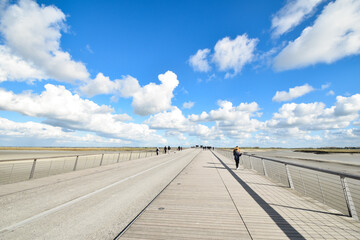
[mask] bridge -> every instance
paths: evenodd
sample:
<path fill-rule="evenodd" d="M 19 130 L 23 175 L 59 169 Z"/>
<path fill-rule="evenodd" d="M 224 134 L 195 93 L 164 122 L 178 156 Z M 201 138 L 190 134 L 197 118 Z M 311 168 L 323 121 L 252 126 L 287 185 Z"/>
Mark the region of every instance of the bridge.
<path fill-rule="evenodd" d="M 302 166 L 284 165 L 279 162 L 243 155 L 241 168 L 235 171 L 230 152 L 190 149 L 174 153 L 116 162 L 114 164 L 35 179 L 0 186 L 0 239 L 360 239 L 360 223 L 357 218 L 358 193 L 356 176 L 334 176 L 332 172 L 318 172 L 314 169 L 298 169 Z M 326 184 L 324 179 L 328 179 L 332 184 Z"/>

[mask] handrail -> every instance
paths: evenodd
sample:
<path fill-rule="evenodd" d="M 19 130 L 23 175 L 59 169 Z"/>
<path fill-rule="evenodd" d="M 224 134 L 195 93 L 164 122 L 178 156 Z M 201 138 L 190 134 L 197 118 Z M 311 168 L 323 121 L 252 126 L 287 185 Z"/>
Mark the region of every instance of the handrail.
<path fill-rule="evenodd" d="M 337 175 L 341 177 L 345 177 L 352 178 L 358 180 L 360 180 L 360 175 L 356 175 L 348 173 L 334 171 L 310 166 L 294 163 L 278 160 L 265 157 L 257 156 L 254 154 L 249 154 L 245 152 L 243 154 L 247 156 L 263 159 L 270 161 L 281 163 L 287 165 L 289 165 L 303 168 L 307 169 L 321 172 L 330 174 Z"/>
<path fill-rule="evenodd" d="M 133 153 L 150 152 L 155 152 L 155 150 L 153 151 L 121 151 L 107 152 L 103 152 L 87 154 L 66 155 L 60 156 L 41 157 L 36 157 L 20 159 L 12 159 L 0 160 L 0 163 L 5 162 L 12 162 L 21 161 L 34 160 L 35 158 L 38 160 L 46 159 L 61 158 L 70 157 L 85 156 L 89 156 L 105 154 L 110 154 L 127 153 Z"/>
<path fill-rule="evenodd" d="M 111 164 L 119 163 L 122 155 L 127 160 L 133 160 L 143 158 L 152 157 L 153 155 L 157 155 L 155 150 L 151 151 L 137 151 L 113 151 L 109 152 L 105 151 L 100 151 L 97 153 L 88 153 L 69 155 L 33 157 L 32 158 L 12 159 L 0 160 L 0 184 L 4 184 L 17 182 L 47 176 L 89 168 L 98 167 Z M 53 164 L 54 161 L 58 164 Z M 46 165 L 47 163 L 51 164 Z"/>

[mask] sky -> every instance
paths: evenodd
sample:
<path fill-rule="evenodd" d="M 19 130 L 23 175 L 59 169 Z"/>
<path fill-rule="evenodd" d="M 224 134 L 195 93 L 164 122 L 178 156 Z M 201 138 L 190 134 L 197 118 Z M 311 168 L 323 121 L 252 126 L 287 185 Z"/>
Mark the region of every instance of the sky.
<path fill-rule="evenodd" d="M 65 146 L 81 147 L 164 146 L 191 146 L 195 145 L 259 147 L 347 147 L 360 146 L 360 0 L 253 0 L 191 0 L 173 1 L 163 0 L 79 1 L 57 0 L 0 0 L 0 146 Z"/>

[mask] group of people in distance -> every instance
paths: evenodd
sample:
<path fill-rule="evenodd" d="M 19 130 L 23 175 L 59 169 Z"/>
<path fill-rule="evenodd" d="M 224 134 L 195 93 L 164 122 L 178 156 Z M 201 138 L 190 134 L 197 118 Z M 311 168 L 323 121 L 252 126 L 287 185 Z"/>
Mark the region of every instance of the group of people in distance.
<path fill-rule="evenodd" d="M 239 168 L 239 164 L 240 156 L 243 154 L 240 151 L 240 149 L 237 145 L 233 150 L 233 154 L 235 162 L 236 168 L 237 171 Z M 169 153 L 170 153 L 171 147 L 169 146 L 165 146 L 164 149 L 164 154 Z M 212 147 L 205 147 L 204 145 L 203 150 L 210 149 L 215 149 Z M 159 152 L 160 150 L 158 146 L 156 149 L 156 154 L 159 155 Z M 178 146 L 178 151 L 182 151 L 182 147 L 180 146 Z"/>
<path fill-rule="evenodd" d="M 169 153 L 170 153 L 171 147 L 170 146 L 166 146 L 162 149 L 164 149 L 164 154 Z M 158 146 L 156 149 L 156 154 L 159 155 L 159 152 L 160 150 Z M 178 151 L 182 151 L 183 150 L 182 146 L 178 146 Z"/>

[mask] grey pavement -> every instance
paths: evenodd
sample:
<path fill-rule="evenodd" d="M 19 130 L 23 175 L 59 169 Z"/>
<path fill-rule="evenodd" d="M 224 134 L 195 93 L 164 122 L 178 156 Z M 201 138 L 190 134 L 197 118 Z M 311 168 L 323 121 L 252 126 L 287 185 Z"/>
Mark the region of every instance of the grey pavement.
<path fill-rule="evenodd" d="M 0 188 L 0 239 L 112 239 L 161 191 L 196 155 L 199 151 L 187 150 L 187 151 L 122 162 L 116 164 L 37 179 L 18 183 L 3 185 Z"/>

